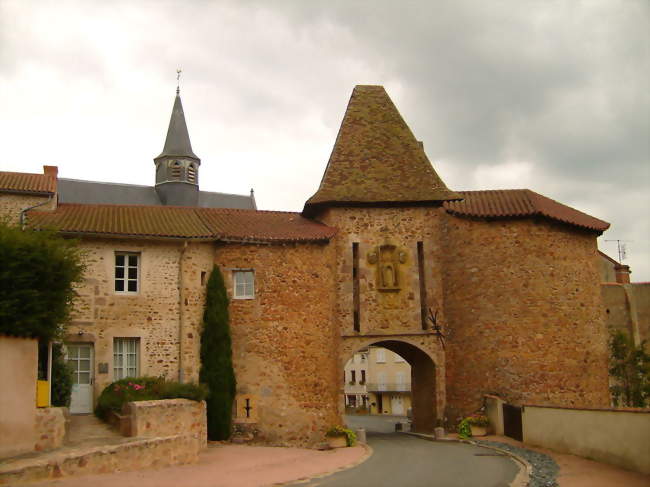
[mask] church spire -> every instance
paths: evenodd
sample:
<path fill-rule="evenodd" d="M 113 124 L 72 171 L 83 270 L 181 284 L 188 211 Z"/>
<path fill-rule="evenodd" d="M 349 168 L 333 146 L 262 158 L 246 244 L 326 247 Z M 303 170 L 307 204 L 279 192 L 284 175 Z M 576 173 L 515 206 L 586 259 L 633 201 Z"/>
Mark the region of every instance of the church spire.
<path fill-rule="evenodd" d="M 177 84 L 176 94 L 163 150 L 161 154 L 154 159 L 156 167 L 156 191 L 162 203 L 166 205 L 185 206 L 198 206 L 198 175 L 200 160 L 194 153 L 192 149 L 180 95 L 180 90 Z M 180 76 L 180 70 L 177 70 L 177 81 Z"/>
<path fill-rule="evenodd" d="M 174 103 L 163 151 L 156 159 L 166 156 L 190 157 L 198 160 L 199 158 L 193 153 L 190 140 L 189 134 L 186 123 L 180 95 L 178 86 Z"/>

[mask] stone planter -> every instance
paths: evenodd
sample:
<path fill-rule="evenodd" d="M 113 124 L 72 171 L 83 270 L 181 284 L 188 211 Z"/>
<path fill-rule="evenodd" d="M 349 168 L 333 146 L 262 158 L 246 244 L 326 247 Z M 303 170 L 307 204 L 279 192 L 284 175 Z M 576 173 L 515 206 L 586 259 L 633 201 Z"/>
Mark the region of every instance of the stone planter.
<path fill-rule="evenodd" d="M 330 448 L 338 448 L 347 447 L 347 439 L 346 435 L 339 435 L 335 436 L 327 436 L 327 441 Z"/>
<path fill-rule="evenodd" d="M 487 426 L 484 426 L 470 425 L 472 434 L 472 437 L 482 436 L 486 436 L 487 434 Z"/>

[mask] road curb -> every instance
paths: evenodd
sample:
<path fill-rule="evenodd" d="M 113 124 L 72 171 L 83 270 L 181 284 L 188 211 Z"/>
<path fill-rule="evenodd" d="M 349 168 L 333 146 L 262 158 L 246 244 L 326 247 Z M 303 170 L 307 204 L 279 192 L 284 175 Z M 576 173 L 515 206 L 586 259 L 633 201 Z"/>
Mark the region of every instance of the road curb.
<path fill-rule="evenodd" d="M 532 465 L 525 459 L 511 452 L 497 447 L 480 444 L 474 441 L 453 438 L 437 439 L 434 436 L 421 433 L 409 432 L 402 432 L 402 433 L 420 438 L 429 441 L 445 443 L 443 442 L 452 442 L 469 444 L 475 446 L 496 451 L 513 459 L 519 467 L 519 471 L 514 480 L 509 485 L 509 487 L 528 487 L 532 473 Z"/>
<path fill-rule="evenodd" d="M 294 486 L 303 484 L 332 475 L 332 474 L 344 471 L 358 466 L 363 463 L 371 457 L 373 453 L 373 450 L 368 444 L 358 443 L 358 445 L 363 447 L 366 451 L 364 456 L 355 462 L 311 477 L 280 483 L 270 484 L 274 487 Z"/>

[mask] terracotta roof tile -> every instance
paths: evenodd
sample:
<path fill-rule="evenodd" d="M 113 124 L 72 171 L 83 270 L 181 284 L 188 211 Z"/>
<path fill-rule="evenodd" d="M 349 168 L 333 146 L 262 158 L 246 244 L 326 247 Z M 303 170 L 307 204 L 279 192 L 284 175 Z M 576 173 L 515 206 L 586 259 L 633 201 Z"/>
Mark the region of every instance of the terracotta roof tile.
<path fill-rule="evenodd" d="M 450 191 L 435 172 L 424 151 L 382 86 L 356 86 L 353 91 L 325 172 L 318 191 L 307 201 L 306 207 L 317 204 L 409 202 L 442 201 L 460 198 L 457 193 Z"/>
<path fill-rule="evenodd" d="M 0 192 L 36 193 L 37 194 L 54 194 L 56 191 L 56 178 L 50 175 L 42 174 L 7 172 L 0 172 Z"/>
<path fill-rule="evenodd" d="M 55 211 L 28 211 L 28 224 L 33 228 L 52 228 L 63 233 L 82 235 L 121 236 L 149 238 L 192 238 L 196 239 L 267 242 L 327 241 L 336 233 L 334 228 L 306 219 L 297 213 L 230 209 L 217 209 L 185 207 L 104 205 L 60 204 Z"/>
<path fill-rule="evenodd" d="M 329 240 L 336 233 L 335 229 L 306 218 L 297 213 L 269 211 L 223 209 L 200 209 L 199 214 L 208 227 L 218 236 L 223 239 L 248 240 L 283 241 L 322 240 Z"/>
<path fill-rule="evenodd" d="M 448 201 L 443 204 L 449 213 L 459 216 L 486 218 L 514 218 L 519 217 L 542 216 L 550 219 L 601 233 L 609 228 L 610 224 L 537 193 L 527 189 L 507 190 L 463 191 L 458 193 L 465 199 L 458 201 Z"/>

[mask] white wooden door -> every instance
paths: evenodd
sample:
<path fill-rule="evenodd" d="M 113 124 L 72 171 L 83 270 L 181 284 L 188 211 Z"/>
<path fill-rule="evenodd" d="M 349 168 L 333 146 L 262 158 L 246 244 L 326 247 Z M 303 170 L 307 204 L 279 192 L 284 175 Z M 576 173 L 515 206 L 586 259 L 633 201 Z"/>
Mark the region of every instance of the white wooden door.
<path fill-rule="evenodd" d="M 93 409 L 93 348 L 92 344 L 67 344 L 67 361 L 73 371 L 73 380 L 70 410 L 70 414 L 78 414 L 91 413 Z"/>
<path fill-rule="evenodd" d="M 404 415 L 404 410 L 403 399 L 401 395 L 394 395 L 392 396 L 391 397 L 391 406 L 392 414 L 395 415 Z"/>

